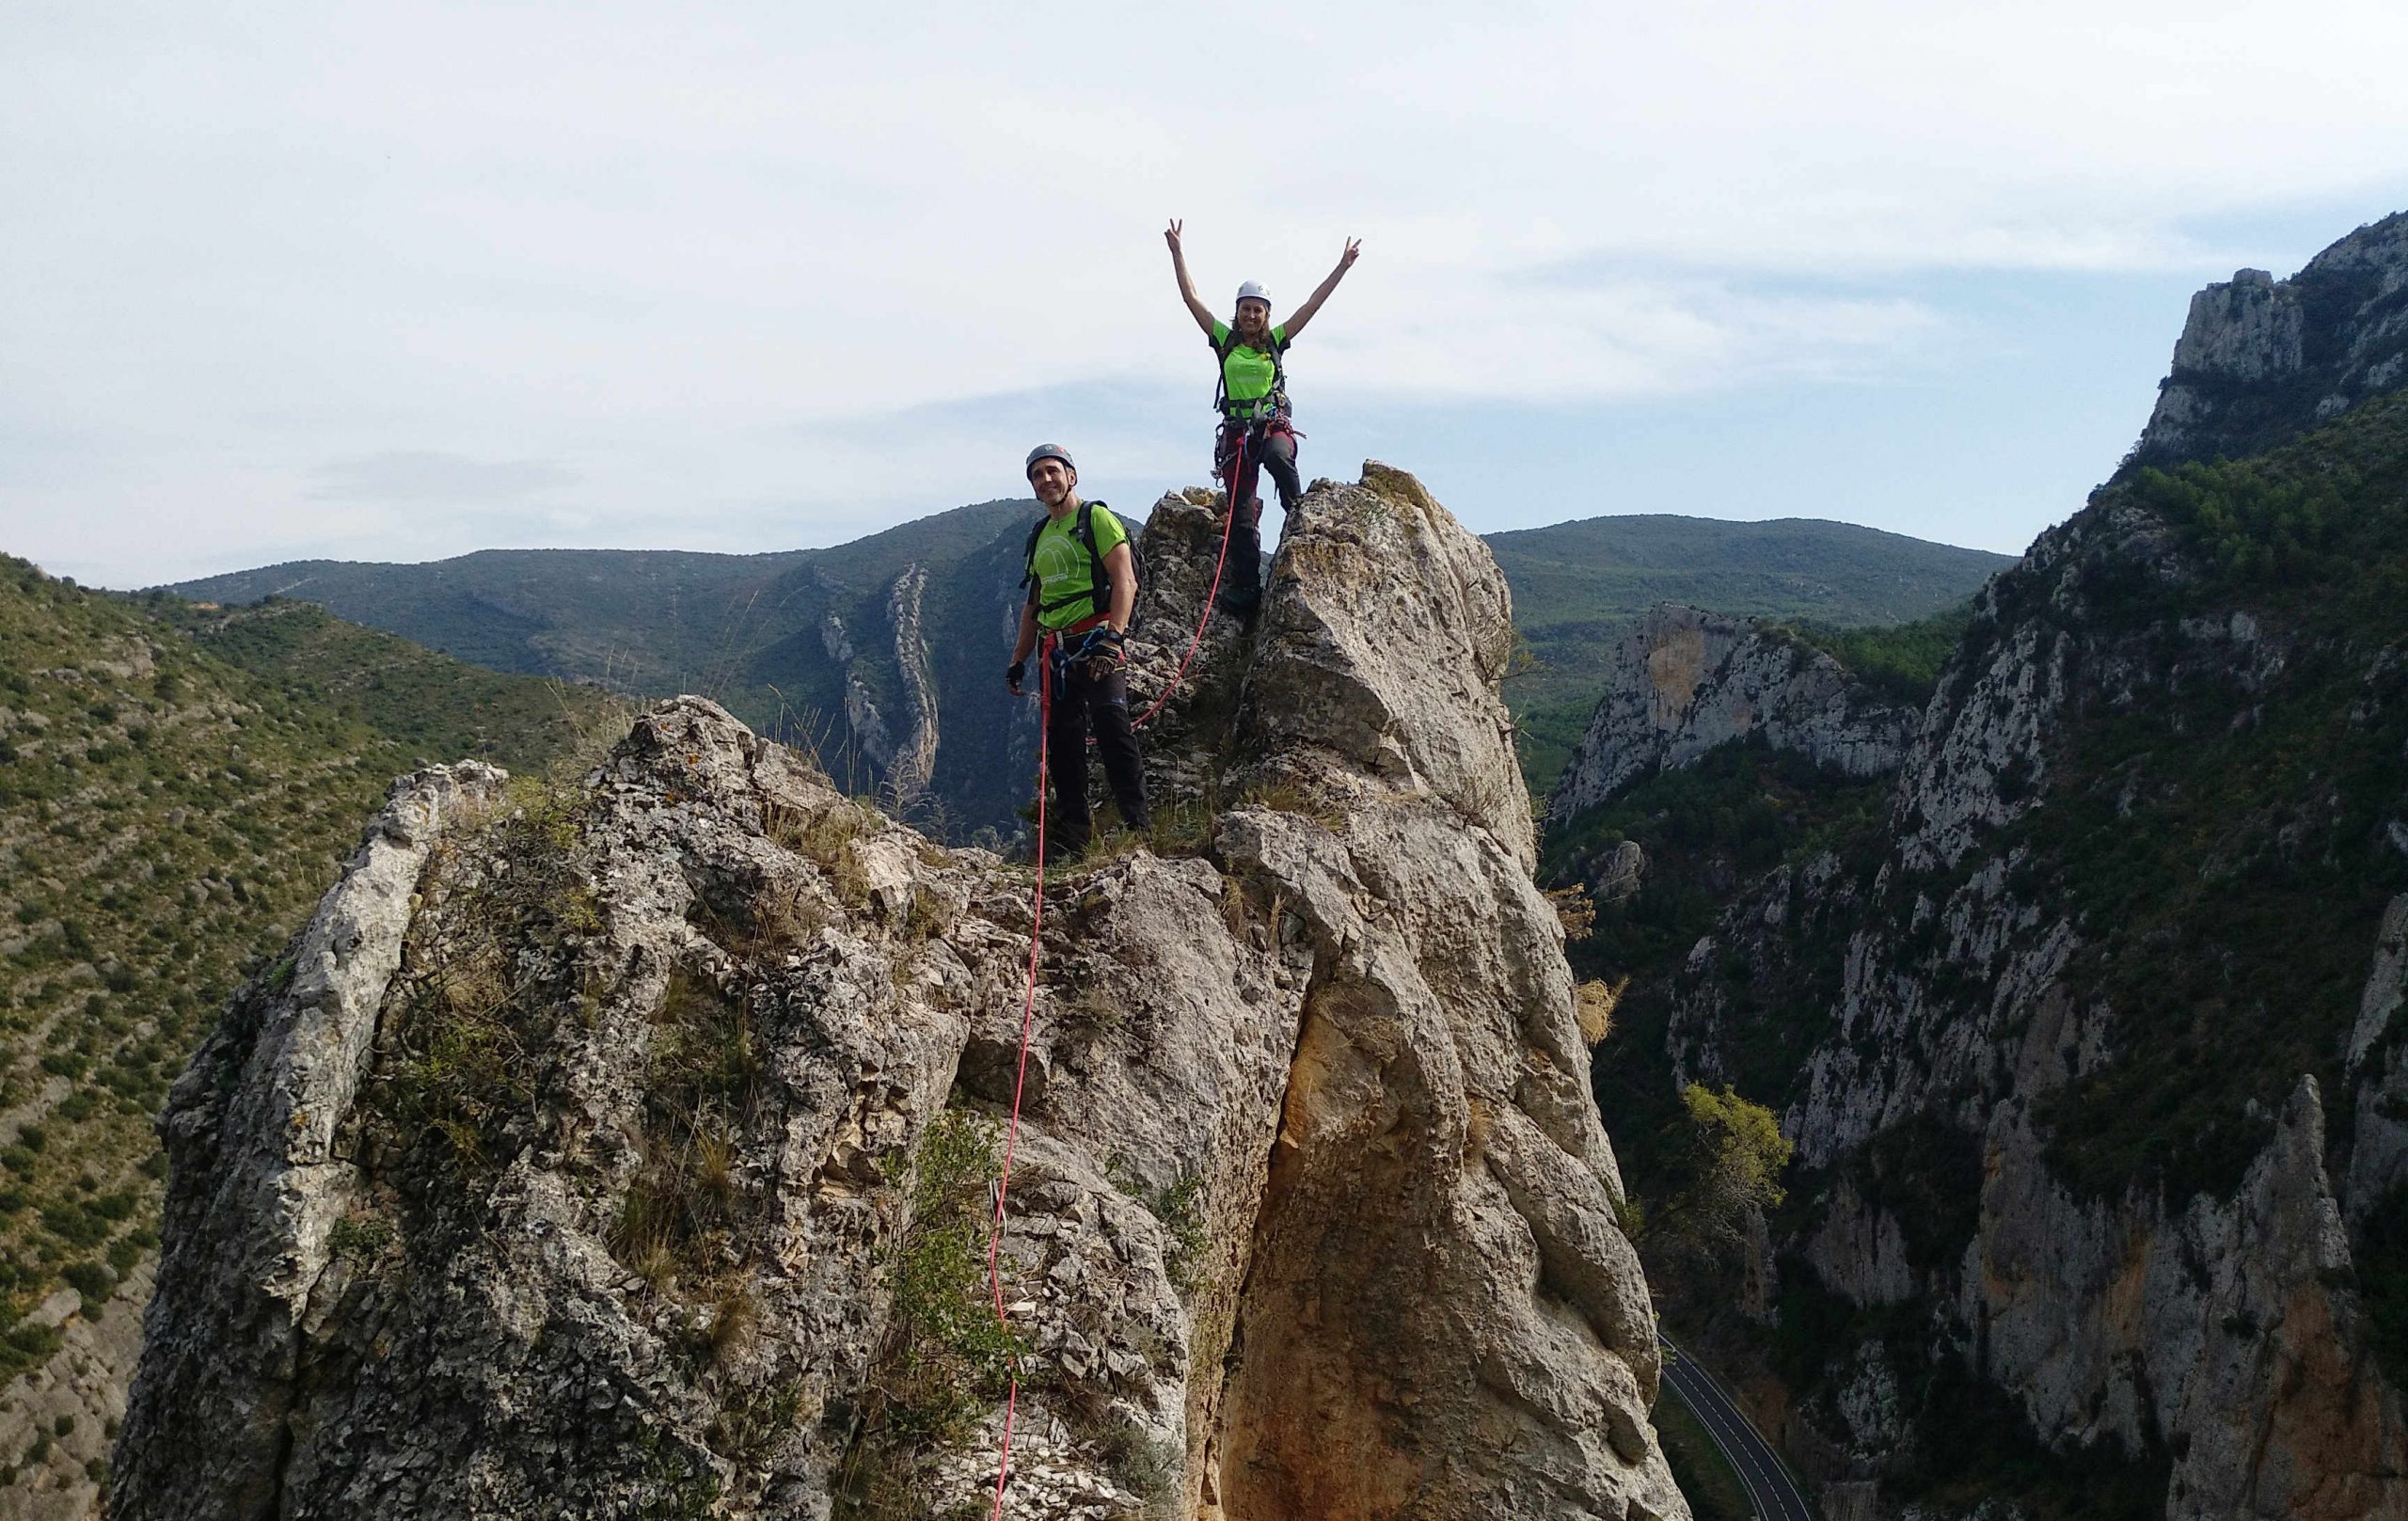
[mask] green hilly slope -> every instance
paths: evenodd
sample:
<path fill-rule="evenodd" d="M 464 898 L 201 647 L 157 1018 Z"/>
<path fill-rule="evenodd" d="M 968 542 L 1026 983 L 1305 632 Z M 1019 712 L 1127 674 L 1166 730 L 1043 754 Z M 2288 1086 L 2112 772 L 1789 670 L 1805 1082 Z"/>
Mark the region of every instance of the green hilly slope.
<path fill-rule="evenodd" d="M 58 1333 L 24 1316 L 63 1283 L 77 1291 L 85 1316 L 107 1315 L 112 1289 L 152 1247 L 163 1161 L 150 1125 L 167 1086 L 237 981 L 259 970 L 306 917 L 394 775 L 436 760 L 476 755 L 536 768 L 608 721 L 600 694 L 484 671 L 336 620 L 316 607 L 284 601 L 230 615 L 165 596 L 112 597 L 49 578 L 22 561 L 0 557 L 0 1378 L 47 1356 Z"/>

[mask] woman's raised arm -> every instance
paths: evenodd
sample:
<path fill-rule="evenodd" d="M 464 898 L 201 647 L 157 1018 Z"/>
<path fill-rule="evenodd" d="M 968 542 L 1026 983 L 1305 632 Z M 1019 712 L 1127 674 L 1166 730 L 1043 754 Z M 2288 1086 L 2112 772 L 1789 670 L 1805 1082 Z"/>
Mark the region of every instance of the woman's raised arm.
<path fill-rule="evenodd" d="M 1335 268 L 1287 322 L 1285 325 L 1287 338 L 1291 341 L 1300 333 L 1336 288 L 1346 272 L 1358 258 L 1360 244 L 1359 239 L 1349 238 L 1340 259 Z"/>
<path fill-rule="evenodd" d="M 1181 298 L 1201 330 L 1210 338 L 1212 334 L 1214 320 L 1212 311 L 1197 297 L 1184 261 L 1181 242 L 1182 221 L 1171 220 L 1164 234 L 1169 248 Z"/>

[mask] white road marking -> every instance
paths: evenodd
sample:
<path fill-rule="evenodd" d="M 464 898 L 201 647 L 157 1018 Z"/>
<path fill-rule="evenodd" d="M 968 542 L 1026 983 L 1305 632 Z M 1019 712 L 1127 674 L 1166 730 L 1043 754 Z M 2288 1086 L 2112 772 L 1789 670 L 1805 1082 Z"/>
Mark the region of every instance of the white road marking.
<path fill-rule="evenodd" d="M 1769 1515 L 1781 1521 L 1814 1521 L 1802 1494 L 1769 1444 L 1751 1427 L 1708 1371 L 1661 1337 L 1662 1345 L 1673 1355 L 1665 1369 L 1683 1402 L 1692 1411 L 1740 1479 L 1759 1517 Z"/>

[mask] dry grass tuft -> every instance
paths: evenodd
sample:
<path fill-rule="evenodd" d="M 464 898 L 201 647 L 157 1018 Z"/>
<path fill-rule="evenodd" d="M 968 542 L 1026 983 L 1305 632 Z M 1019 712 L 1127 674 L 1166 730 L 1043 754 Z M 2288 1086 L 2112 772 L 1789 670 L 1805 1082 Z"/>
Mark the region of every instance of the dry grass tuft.
<path fill-rule="evenodd" d="M 1478 1160 L 1483 1153 L 1494 1121 L 1494 1113 L 1487 1103 L 1476 1095 L 1468 1100 L 1466 1129 L 1465 1154 L 1467 1162 Z"/>
<path fill-rule="evenodd" d="M 1592 1047 L 1604 1041 L 1611 1032 L 1613 1014 L 1629 981 L 1626 977 L 1610 985 L 1599 980 L 1583 981 L 1576 990 L 1576 1015 L 1584 1042 Z"/>
<path fill-rule="evenodd" d="M 1259 783 L 1248 788 L 1241 799 L 1241 804 L 1299 815 L 1333 832 L 1344 823 L 1345 811 L 1295 782 L 1284 779 Z"/>
<path fill-rule="evenodd" d="M 713 1360 L 724 1366 L 752 1341 L 759 1321 L 758 1301 L 749 1286 L 739 1278 L 732 1277 L 721 1283 L 713 1302 L 705 1339 Z"/>
<path fill-rule="evenodd" d="M 1583 886 L 1576 885 L 1547 890 L 1545 895 L 1556 911 L 1566 942 L 1579 942 L 1589 940 L 1593 933 L 1597 906 Z"/>

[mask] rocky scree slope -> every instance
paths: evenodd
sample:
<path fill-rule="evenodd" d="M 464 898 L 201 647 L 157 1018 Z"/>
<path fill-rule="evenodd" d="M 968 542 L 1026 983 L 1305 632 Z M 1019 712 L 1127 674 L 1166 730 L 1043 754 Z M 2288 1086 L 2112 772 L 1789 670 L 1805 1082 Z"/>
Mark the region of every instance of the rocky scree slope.
<path fill-rule="evenodd" d="M 1725 1083 L 1779 1106 L 1804 1168 L 1752 1274 L 1766 1358 L 1784 1385 L 1790 1450 L 1821 1477 L 1827 1510 L 1871 1516 L 2013 1495 L 2036 1514 L 2340 1517 L 2408 1513 L 2408 1022 L 2400 1021 L 2408 838 L 2408 399 L 2385 396 L 2258 460 L 2138 475 L 2103 492 L 1984 593 L 1898 772 L 1885 822 L 1774 872 L 1725 912 L 1662 990 L 1625 999 L 1626 1012 L 1656 997 L 1673 1079 Z"/>
<path fill-rule="evenodd" d="M 1017 1051 L 1030 923 L 1028 874 L 978 850 L 950 851 L 837 794 L 821 773 L 698 698 L 664 703 L 580 785 L 532 789 L 473 764 L 405 779 L 293 952 L 293 975 L 247 988 L 174 1090 L 160 1126 L 174 1158 L 160 1284 L 119 1456 L 113 1516 L 939 1515 L 986 1504 L 1005 1368 L 1021 1370 L 1011 1514 L 1232 1517 L 1665 1517 L 1687 1513 L 1647 1427 L 1658 1370 L 1648 1292 L 1616 1218 L 1623 1184 L 1592 1100 L 1558 917 L 1530 881 L 1531 825 L 1496 687 L 1513 644 L 1508 595 L 1489 554 L 1407 476 L 1370 465 L 1360 485 L 1320 485 L 1291 513 L 1256 628 L 1212 650 L 1195 690 L 1234 692 L 1223 714 L 1188 713 L 1192 735 L 1221 726 L 1220 812 L 1196 855 L 1129 854 L 1064 872 L 1049 885 L 1034 1042 L 1002 1258 L 1012 1331 L 997 1336 L 983 1298 L 985 1185 Z"/>

